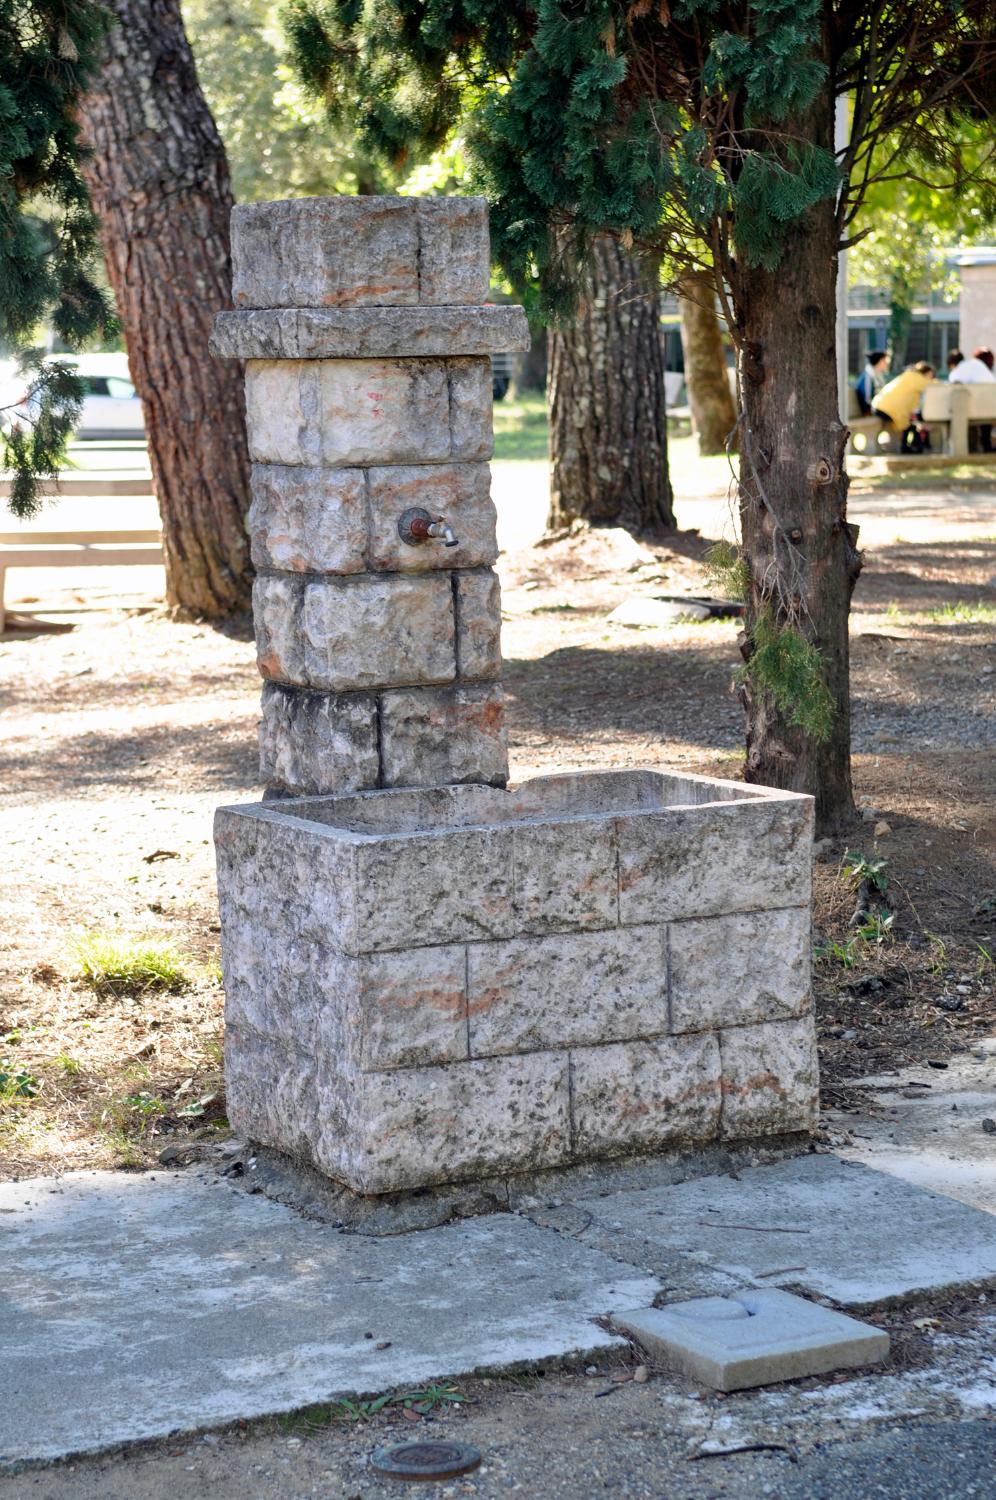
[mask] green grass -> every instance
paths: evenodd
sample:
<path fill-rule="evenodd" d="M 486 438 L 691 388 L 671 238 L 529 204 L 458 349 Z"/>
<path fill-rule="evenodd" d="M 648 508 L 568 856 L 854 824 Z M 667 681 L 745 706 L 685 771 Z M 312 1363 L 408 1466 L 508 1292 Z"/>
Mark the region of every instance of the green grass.
<path fill-rule="evenodd" d="M 939 623 L 974 624 L 996 624 L 996 604 L 985 603 L 980 600 L 973 603 L 963 602 L 941 606 L 924 612 L 926 618 Z"/>
<path fill-rule="evenodd" d="M 121 994 L 140 994 L 152 991 L 178 993 L 191 987 L 193 979 L 189 962 L 168 941 L 119 936 L 93 931 L 78 939 L 74 944 L 79 976 L 98 993 Z"/>
<path fill-rule="evenodd" d="M 528 392 L 508 397 L 494 405 L 494 461 L 513 461 L 546 460 L 548 456 L 547 437 L 548 428 L 545 397 L 539 392 Z"/>

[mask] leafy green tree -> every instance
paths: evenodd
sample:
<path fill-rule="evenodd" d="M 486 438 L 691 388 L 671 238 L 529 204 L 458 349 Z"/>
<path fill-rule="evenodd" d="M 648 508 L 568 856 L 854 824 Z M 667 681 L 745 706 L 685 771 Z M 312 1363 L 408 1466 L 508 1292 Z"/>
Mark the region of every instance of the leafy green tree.
<path fill-rule="evenodd" d="M 46 317 L 63 343 L 74 349 L 111 322 L 108 305 L 91 274 L 97 232 L 79 167 L 80 149 L 75 112 L 83 90 L 96 71 L 107 24 L 106 12 L 90 0 L 0 0 L 0 352 L 17 356 L 23 378 L 13 393 L 15 399 L 30 389 L 29 403 L 0 412 L 0 466 L 13 470 L 10 508 L 23 518 L 38 511 L 38 481 L 57 472 L 82 399 L 82 386 L 66 364 L 41 364 L 41 351 L 32 347 Z"/>
<path fill-rule="evenodd" d="M 605 232 L 676 270 L 706 246 L 737 352 L 740 396 L 740 572 L 746 579 L 745 678 L 748 780 L 814 793 L 819 827 L 835 832 L 853 817 L 849 747 L 848 612 L 861 561 L 846 513 L 845 433 L 836 411 L 836 257 L 872 184 L 883 175 L 877 153 L 888 138 L 899 154 L 930 161 L 932 181 L 960 182 L 965 175 L 956 145 L 958 114 L 992 121 L 996 51 L 992 0 L 917 0 L 582 0 L 298 0 L 291 15 L 301 72 L 323 93 L 333 117 L 355 100 L 363 139 L 386 156 L 409 151 L 413 140 L 435 149 L 470 98 L 468 149 L 491 201 L 494 243 L 513 280 L 540 274 L 552 309 L 569 306 L 592 242 Z M 834 142 L 838 99 L 852 99 L 847 143 Z"/>
<path fill-rule="evenodd" d="M 903 365 L 916 302 L 931 292 L 953 290 L 953 278 L 945 254 L 956 246 L 985 243 L 996 230 L 996 184 L 988 174 L 996 158 L 996 146 L 989 132 L 973 122 L 961 121 L 954 144 L 960 153 L 959 172 L 951 186 L 939 186 L 931 177 L 931 162 L 892 160 L 891 142 L 884 142 L 877 154 L 878 177 L 867 192 L 855 221 L 854 247 L 848 258 L 849 281 L 887 289 L 889 301 L 888 343 L 894 371 Z"/>

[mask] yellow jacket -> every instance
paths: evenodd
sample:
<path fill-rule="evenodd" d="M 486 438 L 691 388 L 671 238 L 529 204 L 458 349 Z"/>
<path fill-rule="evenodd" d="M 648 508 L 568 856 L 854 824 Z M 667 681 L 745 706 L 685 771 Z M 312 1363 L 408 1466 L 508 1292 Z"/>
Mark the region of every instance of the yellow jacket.
<path fill-rule="evenodd" d="M 914 369 L 904 371 L 884 386 L 873 399 L 873 409 L 889 417 L 897 428 L 904 430 L 909 426 L 920 404 L 923 392 L 934 378 L 918 372 Z"/>

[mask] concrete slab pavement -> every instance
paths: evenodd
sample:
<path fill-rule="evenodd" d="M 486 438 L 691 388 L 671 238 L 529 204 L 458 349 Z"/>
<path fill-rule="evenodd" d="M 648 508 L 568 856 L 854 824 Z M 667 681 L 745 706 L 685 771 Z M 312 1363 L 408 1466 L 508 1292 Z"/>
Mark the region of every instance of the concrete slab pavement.
<path fill-rule="evenodd" d="M 369 1393 L 493 1367 L 510 1367 L 625 1345 L 591 1319 L 648 1304 L 660 1287 L 655 1279 L 509 1214 L 471 1220 L 410 1236 L 375 1239 L 338 1232 L 205 1173 L 129 1175 L 93 1172 L 0 1186 L 3 1281 L 0 1293 L 0 1361 L 5 1387 L 0 1405 L 0 1465 L 42 1460 L 296 1408 L 346 1394 Z"/>

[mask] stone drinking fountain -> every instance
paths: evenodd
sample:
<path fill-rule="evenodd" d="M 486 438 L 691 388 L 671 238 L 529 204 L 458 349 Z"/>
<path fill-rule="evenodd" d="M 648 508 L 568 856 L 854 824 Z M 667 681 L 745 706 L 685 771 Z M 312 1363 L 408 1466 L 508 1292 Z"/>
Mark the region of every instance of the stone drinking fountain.
<path fill-rule="evenodd" d="M 528 347 L 523 309 L 488 305 L 489 243 L 484 200 L 346 197 L 249 205 L 233 211 L 234 306 L 216 320 L 213 352 L 245 361 L 253 498 L 249 519 L 255 568 L 254 616 L 263 689 L 260 746 L 266 801 L 218 810 L 215 824 L 226 1002 L 226 1073 L 229 1116 L 236 1132 L 366 1196 L 539 1172 L 610 1158 L 691 1157 L 710 1145 L 806 1138 L 816 1124 L 817 1070 L 810 992 L 811 798 L 658 769 L 567 773 L 508 786 L 502 698 L 497 548 L 488 463 L 492 448 L 490 354 Z"/>

